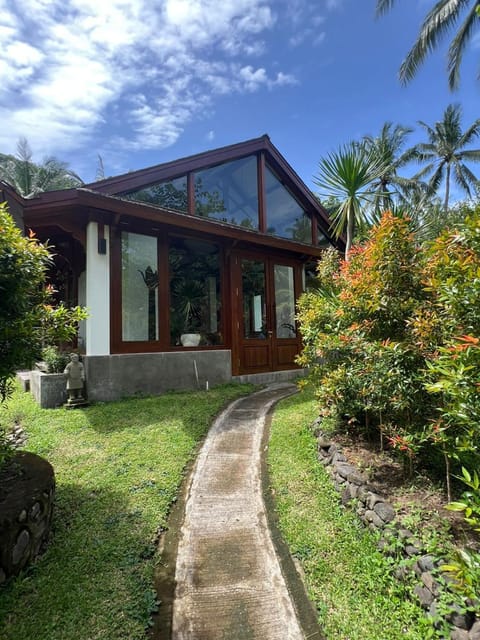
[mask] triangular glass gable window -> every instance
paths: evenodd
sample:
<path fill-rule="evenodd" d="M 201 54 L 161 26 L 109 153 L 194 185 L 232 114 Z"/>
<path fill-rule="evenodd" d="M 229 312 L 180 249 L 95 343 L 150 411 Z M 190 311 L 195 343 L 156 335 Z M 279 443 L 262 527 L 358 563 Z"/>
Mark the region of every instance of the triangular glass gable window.
<path fill-rule="evenodd" d="M 299 242 L 312 244 L 312 226 L 311 219 L 294 197 L 280 181 L 275 174 L 271 171 L 269 167 L 265 167 L 265 181 L 266 201 L 267 223 L 267 233 L 276 236 L 293 240 Z"/>
<path fill-rule="evenodd" d="M 214 219 L 250 229 L 258 229 L 257 161 L 255 155 L 243 158 L 194 172 L 195 198 L 195 213 L 200 216 Z"/>

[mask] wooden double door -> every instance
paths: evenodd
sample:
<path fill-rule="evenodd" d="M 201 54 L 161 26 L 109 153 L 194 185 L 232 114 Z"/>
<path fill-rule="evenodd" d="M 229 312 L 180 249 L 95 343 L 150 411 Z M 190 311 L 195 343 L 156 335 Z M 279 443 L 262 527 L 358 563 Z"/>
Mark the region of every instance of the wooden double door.
<path fill-rule="evenodd" d="M 245 374 L 289 369 L 296 368 L 295 358 L 301 348 L 301 341 L 295 319 L 297 298 L 301 291 L 302 279 L 302 264 L 288 259 L 243 252 L 233 255 L 233 289 L 234 301 L 232 353 L 234 374 Z"/>

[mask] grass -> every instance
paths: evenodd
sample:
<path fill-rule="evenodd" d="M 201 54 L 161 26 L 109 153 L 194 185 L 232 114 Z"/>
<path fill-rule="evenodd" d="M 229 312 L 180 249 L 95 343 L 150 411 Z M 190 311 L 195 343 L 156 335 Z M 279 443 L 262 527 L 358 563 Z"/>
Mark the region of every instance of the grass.
<path fill-rule="evenodd" d="M 146 628 L 157 605 L 153 584 L 154 565 L 158 560 L 155 543 L 158 531 L 166 525 L 169 508 L 177 493 L 187 462 L 193 457 L 199 442 L 223 405 L 253 388 L 248 386 L 230 385 L 213 389 L 208 392 L 170 393 L 160 397 L 124 400 L 119 402 L 94 405 L 83 410 L 41 410 L 28 395 L 17 391 L 7 407 L 0 407 L 0 424 L 20 423 L 29 435 L 26 449 L 46 457 L 55 469 L 57 486 L 52 539 L 45 554 L 17 579 L 9 582 L 0 592 L 0 639 L 5 640 L 121 640 L 144 639 Z"/>
<path fill-rule="evenodd" d="M 362 526 L 355 514 L 342 508 L 338 496 L 326 471 L 317 461 L 315 440 L 310 426 L 317 415 L 316 404 L 307 390 L 278 404 L 273 418 L 268 458 L 271 484 L 275 494 L 280 529 L 293 555 L 300 561 L 304 571 L 309 595 L 317 608 L 319 621 L 327 638 L 338 640 L 422 640 L 427 637 L 430 626 L 419 606 L 409 600 L 403 586 L 392 577 L 388 561 L 377 549 L 377 536 Z"/>

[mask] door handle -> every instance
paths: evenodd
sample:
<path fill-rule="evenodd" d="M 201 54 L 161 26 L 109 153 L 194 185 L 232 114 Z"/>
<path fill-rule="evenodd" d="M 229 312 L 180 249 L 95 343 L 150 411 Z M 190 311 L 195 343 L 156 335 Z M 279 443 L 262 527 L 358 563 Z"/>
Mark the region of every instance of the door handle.
<path fill-rule="evenodd" d="M 269 330 L 267 332 L 267 336 L 268 338 L 272 338 L 273 334 L 273 331 Z"/>

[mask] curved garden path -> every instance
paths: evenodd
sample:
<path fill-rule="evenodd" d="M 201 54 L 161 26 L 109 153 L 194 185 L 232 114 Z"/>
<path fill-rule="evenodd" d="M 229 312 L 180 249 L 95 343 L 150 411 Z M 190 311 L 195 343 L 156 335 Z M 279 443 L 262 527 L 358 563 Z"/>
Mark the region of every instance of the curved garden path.
<path fill-rule="evenodd" d="M 300 621 L 298 612 L 306 609 L 304 587 L 299 588 L 298 576 L 287 586 L 284 565 L 276 550 L 263 497 L 262 480 L 262 462 L 266 441 L 264 435 L 267 414 L 277 401 L 296 391 L 292 384 L 278 384 L 233 403 L 219 416 L 211 428 L 195 464 L 185 507 L 185 516 L 179 537 L 175 579 L 176 585 L 173 605 L 172 640 L 309 640 L 321 638 L 320 632 L 310 622 Z"/>

